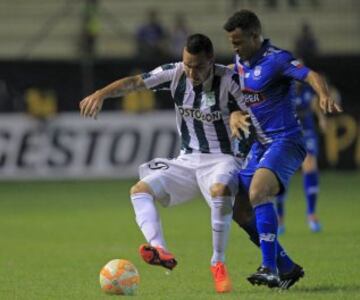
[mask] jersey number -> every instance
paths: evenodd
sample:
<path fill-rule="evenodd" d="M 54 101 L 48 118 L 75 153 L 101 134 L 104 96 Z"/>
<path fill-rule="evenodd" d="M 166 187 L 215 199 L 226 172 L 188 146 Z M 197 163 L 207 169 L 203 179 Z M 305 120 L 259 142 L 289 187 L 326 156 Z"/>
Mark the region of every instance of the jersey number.
<path fill-rule="evenodd" d="M 169 165 L 164 162 L 158 161 L 154 162 L 152 162 L 148 164 L 148 167 L 153 170 L 155 170 L 160 169 L 165 170 L 169 168 Z"/>

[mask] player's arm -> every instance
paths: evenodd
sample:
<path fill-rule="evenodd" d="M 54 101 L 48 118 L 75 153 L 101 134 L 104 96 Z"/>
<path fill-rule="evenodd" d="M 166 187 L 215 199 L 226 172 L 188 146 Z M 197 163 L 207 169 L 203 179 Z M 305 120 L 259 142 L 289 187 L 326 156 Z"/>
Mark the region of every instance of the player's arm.
<path fill-rule="evenodd" d="M 276 60 L 279 67 L 283 75 L 300 81 L 307 82 L 313 89 L 319 97 L 319 104 L 321 109 L 323 113 L 331 112 L 341 112 L 342 110 L 341 106 L 335 102 L 333 98 L 330 95 L 326 82 L 321 75 L 314 71 L 301 64 L 301 62 L 297 60 L 288 52 L 284 51 L 284 52 L 278 54 Z"/>
<path fill-rule="evenodd" d="M 327 120 L 325 115 L 323 114 L 319 105 L 318 97 L 315 94 L 311 102 L 311 108 L 312 110 L 315 114 L 317 118 L 321 131 L 325 132 L 326 128 Z"/>
<path fill-rule="evenodd" d="M 250 130 L 249 128 L 251 124 L 249 115 L 246 111 L 246 106 L 243 101 L 242 92 L 238 80 L 238 74 L 233 74 L 231 79 L 229 82 L 229 93 L 228 106 L 230 111 L 230 115 L 229 124 L 232 136 L 242 139 L 240 132 L 241 130 L 246 138 L 250 135 Z"/>
<path fill-rule="evenodd" d="M 106 98 L 119 97 L 124 95 L 130 92 L 135 91 L 146 89 L 146 87 L 141 75 L 137 75 L 123 78 L 112 83 L 97 91 L 83 99 L 80 103 L 80 112 L 81 116 L 88 117 L 96 118 L 102 107 L 103 102 Z"/>
<path fill-rule="evenodd" d="M 319 98 L 319 104 L 321 109 L 323 113 L 341 112 L 342 110 L 340 104 L 336 103 L 334 99 L 331 96 L 327 85 L 326 82 L 321 75 L 314 71 L 310 70 L 305 79 L 305 83 L 306 81 L 314 90 L 317 94 Z"/>

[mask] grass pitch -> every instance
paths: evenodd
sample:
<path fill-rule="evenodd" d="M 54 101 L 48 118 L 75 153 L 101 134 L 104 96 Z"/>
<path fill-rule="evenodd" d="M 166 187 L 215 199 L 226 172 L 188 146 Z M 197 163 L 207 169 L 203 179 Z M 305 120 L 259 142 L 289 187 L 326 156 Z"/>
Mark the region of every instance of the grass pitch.
<path fill-rule="evenodd" d="M 110 259 L 123 258 L 132 261 L 137 267 L 141 276 L 141 282 L 135 299 L 323 299 L 360 299 L 360 198 L 360 173 L 322 173 L 319 212 L 324 231 L 318 234 L 310 233 L 305 222 L 305 206 L 300 175 L 296 176 L 292 183 L 287 204 L 286 234 L 279 239 L 292 257 L 305 268 L 306 276 L 298 284 L 288 291 L 281 292 L 263 287 L 253 287 L 245 280 L 246 276 L 255 271 L 260 262 L 260 253 L 250 242 L 243 231 L 233 223 L 227 256 L 227 262 L 235 290 L 231 294 L 221 295 L 215 294 L 209 269 L 211 249 L 210 212 L 204 202 L 199 199 L 181 206 L 160 210 L 169 248 L 177 257 L 179 266 L 168 275 L 163 268 L 147 266 L 138 256 L 137 249 L 144 240 L 134 220 L 132 207 L 128 198 L 128 190 L 133 181 L 111 182 L 17 183 L 0 183 L 0 299 L 37 299 L 112 299 L 125 296 L 110 296 L 103 294 L 99 288 L 98 277 L 100 268 Z"/>

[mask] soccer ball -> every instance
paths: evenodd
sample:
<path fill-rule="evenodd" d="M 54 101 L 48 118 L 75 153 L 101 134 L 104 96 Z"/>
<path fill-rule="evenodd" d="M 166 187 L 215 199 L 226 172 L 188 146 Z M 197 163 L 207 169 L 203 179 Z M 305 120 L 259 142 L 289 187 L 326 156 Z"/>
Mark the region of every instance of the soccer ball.
<path fill-rule="evenodd" d="M 133 295 L 137 288 L 140 281 L 140 277 L 138 272 L 135 266 L 129 261 L 122 259 L 115 259 L 110 261 L 101 269 L 100 276 L 100 284 L 101 288 L 104 292 L 109 294 L 126 295 Z"/>

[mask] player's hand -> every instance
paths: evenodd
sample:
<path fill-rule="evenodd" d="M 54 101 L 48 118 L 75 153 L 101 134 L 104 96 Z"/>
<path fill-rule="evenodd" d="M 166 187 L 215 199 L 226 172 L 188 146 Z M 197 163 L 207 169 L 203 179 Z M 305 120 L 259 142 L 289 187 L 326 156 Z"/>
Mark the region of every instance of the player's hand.
<path fill-rule="evenodd" d="M 324 113 L 342 112 L 343 111 L 341 106 L 337 103 L 329 96 L 323 96 L 319 97 L 319 104 L 322 111 Z"/>
<path fill-rule="evenodd" d="M 104 99 L 104 98 L 99 91 L 97 91 L 82 100 L 79 105 L 80 107 L 80 112 L 81 116 L 86 117 L 90 117 L 96 119 L 99 112 L 101 111 Z"/>
<path fill-rule="evenodd" d="M 249 120 L 250 116 L 246 113 L 241 111 L 236 111 L 230 114 L 230 123 L 231 135 L 240 139 L 242 138 L 239 131 L 240 129 L 244 134 L 246 138 L 250 135 L 250 131 L 249 126 L 250 128 L 251 123 Z"/>

